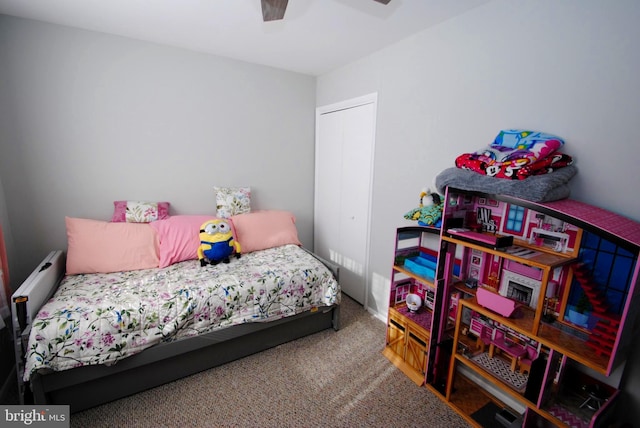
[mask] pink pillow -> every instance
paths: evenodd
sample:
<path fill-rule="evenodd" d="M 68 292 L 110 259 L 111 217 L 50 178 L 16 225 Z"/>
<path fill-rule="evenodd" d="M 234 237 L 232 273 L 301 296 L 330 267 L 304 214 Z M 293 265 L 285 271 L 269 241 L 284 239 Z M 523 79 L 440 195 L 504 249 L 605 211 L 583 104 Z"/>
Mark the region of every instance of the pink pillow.
<path fill-rule="evenodd" d="M 147 224 L 125 223 L 113 223 L 95 220 L 65 217 L 68 242 L 66 265 L 66 273 L 71 275 L 85 273 L 103 273 L 153 268 L 157 268 L 159 261 L 157 249 L 156 232 Z"/>
<path fill-rule="evenodd" d="M 249 213 L 232 216 L 231 219 L 236 232 L 236 240 L 240 243 L 241 247 L 242 253 L 246 253 L 289 244 L 301 245 L 299 240 L 295 223 L 295 218 L 292 213 L 284 211 L 258 211 Z"/>
<path fill-rule="evenodd" d="M 159 246 L 159 266 L 162 268 L 181 261 L 197 259 L 197 250 L 200 244 L 199 239 L 199 234 L 200 226 L 205 222 L 215 218 L 215 216 L 189 215 L 176 215 L 164 220 L 159 220 L 148 224 L 157 234 Z"/>
<path fill-rule="evenodd" d="M 168 218 L 170 202 L 154 202 L 132 201 L 114 201 L 114 212 L 112 218 L 112 222 L 146 223 Z"/>

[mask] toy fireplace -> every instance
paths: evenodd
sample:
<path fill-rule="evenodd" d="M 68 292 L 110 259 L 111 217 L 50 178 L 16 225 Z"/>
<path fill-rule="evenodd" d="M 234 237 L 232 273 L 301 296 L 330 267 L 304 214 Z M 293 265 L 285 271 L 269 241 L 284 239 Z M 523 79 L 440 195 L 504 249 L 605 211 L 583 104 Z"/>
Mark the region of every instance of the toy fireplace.
<path fill-rule="evenodd" d="M 541 285 L 541 281 L 513 272 L 507 270 L 503 270 L 499 291 L 499 294 L 505 297 L 509 298 L 533 308 L 537 308 Z"/>

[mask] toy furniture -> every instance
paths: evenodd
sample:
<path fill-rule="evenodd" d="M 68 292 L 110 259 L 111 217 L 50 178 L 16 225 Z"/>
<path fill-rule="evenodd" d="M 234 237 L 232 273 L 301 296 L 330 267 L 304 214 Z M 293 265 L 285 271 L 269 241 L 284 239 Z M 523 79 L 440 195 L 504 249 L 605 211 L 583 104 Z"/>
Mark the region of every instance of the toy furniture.
<path fill-rule="evenodd" d="M 433 280 L 435 269 L 425 267 L 431 265 L 429 261 L 437 250 L 440 229 L 428 226 L 398 228 L 396 239 L 395 260 L 392 270 L 392 282 L 389 305 L 386 345 L 382 353 L 412 380 L 418 385 L 423 385 L 425 380 L 428 358 L 432 337 L 431 332 L 437 320 L 433 318 L 434 310 L 427 305 L 429 301 L 434 302 L 433 292 L 435 288 Z M 407 308 L 405 296 L 410 293 L 417 294 L 426 303 L 419 310 L 412 312 Z M 425 261 L 417 264 L 417 258 Z M 424 269 L 415 269 L 421 265 Z"/>
<path fill-rule="evenodd" d="M 520 358 L 526 355 L 526 348 L 507 339 L 504 333 L 501 329 L 495 329 L 492 338 L 489 349 L 489 357 L 493 358 L 496 348 L 500 349 L 507 356 L 511 359 L 511 371 L 514 372 Z"/>
<path fill-rule="evenodd" d="M 518 364 L 520 373 L 527 374 L 530 372 L 532 363 L 538 356 L 538 350 L 530 345 L 526 345 L 526 352 L 519 360 Z"/>
<path fill-rule="evenodd" d="M 474 426 L 479 426 L 472 415 L 491 402 L 519 417 L 524 427 L 551 426 L 572 426 L 570 420 L 579 420 L 583 426 L 605 426 L 615 421 L 620 378 L 611 373 L 623 369 L 633 339 L 640 298 L 639 276 L 640 224 L 607 210 L 569 199 L 546 202 L 533 202 L 513 197 L 447 187 L 441 229 L 398 229 L 391 286 L 387 344 L 383 353 L 389 357 L 406 354 L 408 339 L 404 338 L 404 349 L 393 348 L 393 324 L 402 305 L 395 296 L 406 286 L 410 293 L 427 286 L 435 297 L 431 308 L 422 307 L 427 323 L 412 325 L 426 334 L 426 369 L 412 372 L 412 380 L 435 393 Z M 412 257 L 423 253 L 436 256 L 436 266 L 433 281 L 403 269 L 402 256 Z M 517 385 L 483 361 L 506 359 L 512 376 L 525 379 Z M 576 321 L 576 314 L 586 308 L 585 320 Z M 406 326 L 411 324 L 406 315 L 400 315 Z M 597 390 L 596 399 L 589 391 Z"/>
<path fill-rule="evenodd" d="M 476 344 L 476 349 L 480 350 L 480 352 L 485 352 L 486 346 L 490 345 L 493 337 L 493 328 L 486 325 L 477 319 L 472 317 L 470 322 L 470 326 L 469 331 L 477 337 Z"/>
<path fill-rule="evenodd" d="M 480 305 L 506 317 L 509 317 L 514 311 L 517 303 L 513 300 L 502 296 L 485 288 L 481 288 L 477 290 L 476 296 L 477 300 Z"/>

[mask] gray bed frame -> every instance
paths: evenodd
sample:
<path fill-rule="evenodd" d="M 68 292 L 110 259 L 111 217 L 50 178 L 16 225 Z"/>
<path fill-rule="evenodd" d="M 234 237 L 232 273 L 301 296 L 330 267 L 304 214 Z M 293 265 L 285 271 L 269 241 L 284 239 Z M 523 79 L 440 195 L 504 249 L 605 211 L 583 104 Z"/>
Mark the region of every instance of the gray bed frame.
<path fill-rule="evenodd" d="M 65 371 L 33 374 L 28 385 L 23 382 L 24 359 L 31 323 L 40 308 L 53 294 L 64 274 L 65 260 L 63 251 L 52 251 L 12 296 L 12 310 L 18 382 L 21 404 L 59 404 L 70 405 L 71 413 L 76 412 L 146 390 L 267 349 L 329 328 L 339 329 L 339 305 L 333 305 L 266 323 L 249 323 L 230 327 L 203 335 L 157 345 L 109 366 L 101 365 L 80 367 Z M 331 270 L 337 279 L 339 274 L 338 265 L 313 255 Z"/>

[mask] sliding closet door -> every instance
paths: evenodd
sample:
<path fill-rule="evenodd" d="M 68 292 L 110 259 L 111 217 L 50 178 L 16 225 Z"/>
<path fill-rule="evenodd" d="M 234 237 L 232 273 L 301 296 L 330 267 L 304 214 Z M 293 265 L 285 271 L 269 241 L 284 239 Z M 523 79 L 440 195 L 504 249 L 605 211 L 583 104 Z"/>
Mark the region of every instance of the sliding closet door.
<path fill-rule="evenodd" d="M 376 107 L 374 95 L 318 109 L 316 127 L 316 174 L 314 236 L 314 251 L 321 256 L 340 264 L 340 282 L 343 292 L 362 304 L 366 304 L 370 207 Z"/>

